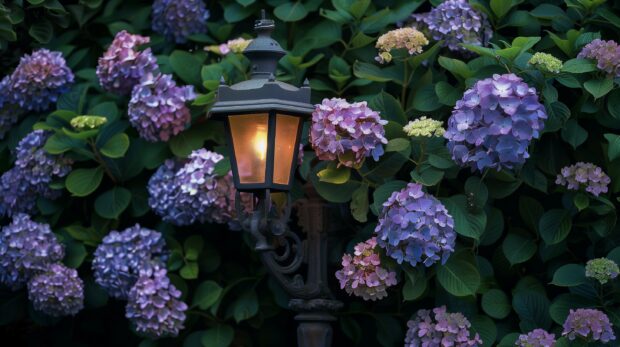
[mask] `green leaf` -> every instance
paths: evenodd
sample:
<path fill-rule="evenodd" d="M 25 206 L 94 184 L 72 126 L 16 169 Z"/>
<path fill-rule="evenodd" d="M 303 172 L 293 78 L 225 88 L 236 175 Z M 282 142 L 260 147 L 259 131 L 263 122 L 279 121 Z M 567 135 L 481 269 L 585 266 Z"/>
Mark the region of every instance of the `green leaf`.
<path fill-rule="evenodd" d="M 199 270 L 198 264 L 197 263 L 192 261 L 193 262 L 188 262 L 181 268 L 179 272 L 180 276 L 184 279 L 191 280 L 198 278 Z"/>
<path fill-rule="evenodd" d="M 368 184 L 362 184 L 359 188 L 355 190 L 352 196 L 350 207 L 351 213 L 355 220 L 361 223 L 367 222 L 367 216 L 369 208 L 368 189 Z"/>
<path fill-rule="evenodd" d="M 169 140 L 169 145 L 171 150 L 174 155 L 180 158 L 186 158 L 192 151 L 203 147 L 206 140 L 211 140 L 218 143 L 224 143 L 223 135 L 224 137 L 223 125 L 214 121 L 209 121 L 192 127 L 189 129 L 184 131 Z"/>
<path fill-rule="evenodd" d="M 581 211 L 585 209 L 589 206 L 590 202 L 589 197 L 585 194 L 581 193 L 577 193 L 573 198 L 573 202 L 575 206 L 576 207 L 577 207 L 579 211 Z"/>
<path fill-rule="evenodd" d="M 429 84 L 423 86 L 416 91 L 413 98 L 412 104 L 415 109 L 419 111 L 425 112 L 429 112 L 434 111 L 438 109 L 442 106 L 437 95 L 433 84 Z"/>
<path fill-rule="evenodd" d="M 523 330 L 527 331 L 537 327 L 538 328 L 548 329 L 552 324 L 549 312 L 549 300 L 543 293 L 532 290 L 516 290 L 511 304 L 521 320 L 521 326 Z"/>
<path fill-rule="evenodd" d="M 223 290 L 221 286 L 215 282 L 210 280 L 208 280 L 203 282 L 196 288 L 191 307 L 198 307 L 202 310 L 207 310 L 218 301 L 223 293 Z"/>
<path fill-rule="evenodd" d="M 389 140 L 388 143 L 385 148 L 385 152 L 399 152 L 407 149 L 411 144 L 411 143 L 408 139 L 400 138 L 394 138 L 396 139 Z"/>
<path fill-rule="evenodd" d="M 563 72 L 580 74 L 581 73 L 585 73 L 595 71 L 597 71 L 597 67 L 593 60 L 587 59 L 578 58 L 574 58 L 567 61 L 563 63 L 561 71 Z"/>
<path fill-rule="evenodd" d="M 449 106 L 454 106 L 458 100 L 462 97 L 462 91 L 454 87 L 450 84 L 444 81 L 440 81 L 435 84 L 435 92 L 439 101 L 443 104 Z"/>
<path fill-rule="evenodd" d="M 531 258 L 536 253 L 537 247 L 535 240 L 531 238 L 524 232 L 520 233 L 512 232 L 507 235 L 502 244 L 502 249 L 504 254 L 511 265 L 513 265 L 525 262 Z"/>
<path fill-rule="evenodd" d="M 437 267 L 437 278 L 439 282 L 446 291 L 455 296 L 463 296 L 474 295 L 480 285 L 481 279 L 473 256 L 467 251 L 461 251 L 452 255 L 448 260 L 445 265 Z"/>
<path fill-rule="evenodd" d="M 45 151 L 51 154 L 60 154 L 64 153 L 73 149 L 80 149 L 85 148 L 86 142 L 81 140 L 72 138 L 64 134 L 56 133 L 48 138 L 44 146 Z"/>
<path fill-rule="evenodd" d="M 482 209 L 486 203 L 489 195 L 488 190 L 486 186 L 481 179 L 475 176 L 471 176 L 466 182 L 464 188 L 466 193 L 474 203 L 475 207 Z"/>
<path fill-rule="evenodd" d="M 373 110 L 379 111 L 382 119 L 393 121 L 401 125 L 405 125 L 407 122 L 407 117 L 400 103 L 393 96 L 383 91 L 370 100 L 369 105 Z"/>
<path fill-rule="evenodd" d="M 588 132 L 584 128 L 580 126 L 576 120 L 570 118 L 565 124 L 563 128 L 561 133 L 562 139 L 568 143 L 575 149 L 584 142 L 585 142 L 588 136 Z"/>
<path fill-rule="evenodd" d="M 78 269 L 85 259 L 88 253 L 87 253 L 86 249 L 82 243 L 71 240 L 71 241 L 65 244 L 65 255 L 63 259 L 63 263 L 68 267 Z"/>
<path fill-rule="evenodd" d="M 485 313 L 492 317 L 496 319 L 503 319 L 507 317 L 510 313 L 512 309 L 511 304 L 508 297 L 502 290 L 496 289 L 491 289 L 483 294 L 481 302 L 482 307 Z"/>
<path fill-rule="evenodd" d="M 114 188 L 102 194 L 96 199 L 94 207 L 96 212 L 102 217 L 109 219 L 117 219 L 120 215 L 129 205 L 131 201 L 131 193 L 129 190 L 122 187 L 114 187 Z"/>
<path fill-rule="evenodd" d="M 458 234 L 478 240 L 483 233 L 485 229 L 487 221 L 487 217 L 485 211 L 480 211 L 476 212 L 470 211 L 469 205 L 465 195 L 456 195 L 446 199 L 442 199 L 442 201 L 454 219 L 454 229 Z"/>
<path fill-rule="evenodd" d="M 596 306 L 595 302 L 593 302 L 579 295 L 563 293 L 557 296 L 550 305 L 549 310 L 550 315 L 554 322 L 560 325 L 564 323 L 571 309 L 586 308 Z"/>
<path fill-rule="evenodd" d="M 494 346 L 494 343 L 497 337 L 497 328 L 495 323 L 492 319 L 487 316 L 483 315 L 475 315 L 471 320 L 471 328 L 474 333 L 477 333 L 482 341 L 482 345 L 479 347 L 489 347 Z"/>
<path fill-rule="evenodd" d="M 586 282 L 585 269 L 583 265 L 573 264 L 566 264 L 557 269 L 553 275 L 553 279 L 551 283 L 557 286 L 566 287 L 572 287 L 577 286 Z"/>
<path fill-rule="evenodd" d="M 553 245 L 563 241 L 568 235 L 571 229 L 572 225 L 571 217 L 568 211 L 559 209 L 553 209 L 543 214 L 539 223 L 539 231 L 546 244 Z"/>
<path fill-rule="evenodd" d="M 538 226 L 540 218 L 544 214 L 544 209 L 542 205 L 537 200 L 532 198 L 528 196 L 520 196 L 518 205 L 521 218 L 529 228 L 533 231 L 538 231 Z"/>
<path fill-rule="evenodd" d="M 254 290 L 249 290 L 245 292 L 232 304 L 233 316 L 236 322 L 238 323 L 253 317 L 258 313 L 259 305 L 257 296 Z"/>
<path fill-rule="evenodd" d="M 186 83 L 196 86 L 202 85 L 201 77 L 202 59 L 201 59 L 194 55 L 185 51 L 176 50 L 169 56 L 169 63 L 175 73 Z"/>
<path fill-rule="evenodd" d="M 597 99 L 603 97 L 613 89 L 613 80 L 610 78 L 606 78 L 602 79 L 593 79 L 585 82 L 584 87 L 589 93 Z"/>
<path fill-rule="evenodd" d="M 98 188 L 103 178 L 104 171 L 103 167 L 99 166 L 91 169 L 77 169 L 72 171 L 67 178 L 65 184 L 68 191 L 72 193 L 72 195 L 80 197 L 88 196 Z"/>
<path fill-rule="evenodd" d="M 347 183 L 350 177 L 351 171 L 349 167 L 343 166 L 337 167 L 337 164 L 334 162 L 330 162 L 326 169 L 322 170 L 317 173 L 320 181 L 335 184 L 342 184 Z"/>
<path fill-rule="evenodd" d="M 510 10 L 513 5 L 513 4 L 512 0 L 491 0 L 490 2 L 490 6 L 493 12 L 497 17 L 497 18 L 501 18 L 505 16 Z"/>
<path fill-rule="evenodd" d="M 473 76 L 473 73 L 466 63 L 460 60 L 456 59 L 448 58 L 449 57 L 440 56 L 438 59 L 438 63 L 444 68 L 449 71 L 454 75 L 463 79 L 469 78 Z"/>
<path fill-rule="evenodd" d="M 620 89 L 614 91 L 608 96 L 607 101 L 607 108 L 609 112 L 614 118 L 619 119 L 620 119 Z"/>
<path fill-rule="evenodd" d="M 184 247 L 185 259 L 189 261 L 197 261 L 198 257 L 204 246 L 204 241 L 201 235 L 193 235 L 189 237 L 184 241 Z"/>
<path fill-rule="evenodd" d="M 609 160 L 612 161 L 620 157 L 620 136 L 610 133 L 607 134 L 604 134 L 605 140 L 606 138 L 609 143 L 609 145 L 607 151 Z"/>
<path fill-rule="evenodd" d="M 100 152 L 107 157 L 112 158 L 119 158 L 123 157 L 126 153 L 129 147 L 130 143 L 129 137 L 124 133 L 118 133 L 111 138 L 100 148 Z"/>
<path fill-rule="evenodd" d="M 433 186 L 440 182 L 444 175 L 443 170 L 438 169 L 431 164 L 429 159 L 429 163 L 425 163 L 421 165 L 410 173 L 412 179 L 417 183 L 427 186 Z"/>
<path fill-rule="evenodd" d="M 356 61 L 353 66 L 353 70 L 355 77 L 362 78 L 377 82 L 385 82 L 392 81 L 402 85 L 402 74 L 398 75 L 400 74 L 396 71 L 388 68 L 381 69 L 375 65 L 359 61 Z"/>
<path fill-rule="evenodd" d="M 49 42 L 52 38 L 54 34 L 54 30 L 53 26 L 51 22 L 45 19 L 40 19 L 33 22 L 30 26 L 28 31 L 29 35 L 39 42 L 44 44 Z"/>
<path fill-rule="evenodd" d="M 294 2 L 286 2 L 278 6 L 274 10 L 274 15 L 279 19 L 285 22 L 293 22 L 298 21 L 304 18 L 309 14 L 307 10 L 301 1 L 296 1 Z"/>
<path fill-rule="evenodd" d="M 402 290 L 403 296 L 404 301 L 411 301 L 415 300 L 419 298 L 423 295 L 426 290 L 427 286 L 427 280 L 422 271 L 417 269 L 406 266 L 403 269 L 406 275 L 405 279 L 405 283 Z"/>
<path fill-rule="evenodd" d="M 218 324 L 215 327 L 208 330 L 202 335 L 201 342 L 204 347 L 226 347 L 230 346 L 234 338 L 234 329 L 227 325 Z"/>

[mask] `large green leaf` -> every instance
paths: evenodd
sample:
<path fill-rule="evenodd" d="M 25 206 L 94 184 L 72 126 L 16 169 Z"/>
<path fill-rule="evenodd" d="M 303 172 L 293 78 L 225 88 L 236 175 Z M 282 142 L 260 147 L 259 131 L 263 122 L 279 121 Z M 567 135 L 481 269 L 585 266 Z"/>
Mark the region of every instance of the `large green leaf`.
<path fill-rule="evenodd" d="M 452 295 L 459 296 L 465 296 L 474 295 L 480 286 L 481 280 L 474 258 L 468 251 L 461 251 L 452 255 L 444 265 L 437 267 L 437 279 L 443 288 Z"/>
<path fill-rule="evenodd" d="M 100 195 L 95 201 L 95 211 L 101 216 L 108 219 L 117 219 L 120 215 L 129 205 L 131 201 L 131 193 L 129 190 L 122 187 L 116 187 Z"/>
<path fill-rule="evenodd" d="M 553 279 L 551 283 L 557 286 L 568 287 L 574 287 L 586 282 L 585 272 L 585 268 L 583 265 L 575 264 L 566 264 L 557 269 L 553 275 Z"/>
<path fill-rule="evenodd" d="M 274 13 L 277 18 L 285 22 L 293 22 L 298 21 L 304 18 L 308 15 L 308 12 L 304 5 L 301 1 L 296 1 L 292 2 L 286 2 L 278 6 L 274 9 Z"/>
<path fill-rule="evenodd" d="M 99 166 L 91 169 L 77 169 L 72 171 L 67 178 L 65 183 L 67 190 L 75 196 L 81 197 L 89 195 L 97 189 L 103 178 L 104 171 L 103 167 Z"/>
<path fill-rule="evenodd" d="M 530 259 L 536 253 L 537 247 L 535 240 L 529 236 L 526 232 L 512 232 L 507 235 L 502 244 L 502 250 L 506 258 L 510 263 L 512 265 L 522 263 Z"/>
<path fill-rule="evenodd" d="M 544 241 L 549 245 L 557 244 L 565 239 L 568 235 L 572 226 L 572 218 L 567 210 L 554 209 L 544 213 L 539 222 L 539 231 Z"/>
<path fill-rule="evenodd" d="M 222 287 L 218 285 L 215 281 L 208 280 L 203 282 L 196 288 L 192 302 L 192 307 L 198 307 L 202 310 L 207 310 L 214 304 L 218 301 L 223 293 Z"/>
<path fill-rule="evenodd" d="M 502 290 L 496 289 L 491 289 L 483 294 L 481 304 L 484 311 L 490 316 L 496 319 L 503 319 L 507 317 L 511 311 L 512 307 L 510 301 L 508 297 Z"/>
<path fill-rule="evenodd" d="M 202 85 L 201 74 L 202 60 L 195 55 L 184 51 L 176 50 L 170 55 L 169 60 L 170 65 L 175 73 L 186 83 L 196 86 Z"/>
<path fill-rule="evenodd" d="M 111 138 L 100 148 L 100 152 L 107 157 L 112 158 L 119 158 L 123 157 L 129 148 L 130 142 L 129 137 L 124 133 L 118 133 Z"/>
<path fill-rule="evenodd" d="M 234 329 L 227 325 L 217 324 L 215 327 L 208 330 L 202 335 L 201 342 L 204 347 L 228 347 L 232 342 L 234 338 Z"/>
<path fill-rule="evenodd" d="M 454 229 L 458 234 L 478 240 L 482 235 L 485 229 L 487 221 L 487 217 L 485 211 L 482 210 L 474 212 L 471 208 L 465 195 L 456 195 L 446 199 L 441 199 L 450 214 L 454 219 Z"/>

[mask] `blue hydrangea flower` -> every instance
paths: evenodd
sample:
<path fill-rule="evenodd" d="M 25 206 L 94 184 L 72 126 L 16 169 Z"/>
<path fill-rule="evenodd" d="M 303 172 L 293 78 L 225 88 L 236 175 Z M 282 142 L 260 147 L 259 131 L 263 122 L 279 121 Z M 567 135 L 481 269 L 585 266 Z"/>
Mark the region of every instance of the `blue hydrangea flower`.
<path fill-rule="evenodd" d="M 480 80 L 470 89 L 465 92 L 462 99 L 458 101 L 448 121 L 448 128 L 443 137 L 449 140 L 447 145 L 454 161 L 461 166 L 481 171 L 486 168 L 503 169 L 511 169 L 524 163 L 529 156 L 528 147 L 533 139 L 539 138 L 544 125 L 544 121 L 547 117 L 544 106 L 540 103 L 535 89 L 530 87 L 514 74 L 496 75 L 491 78 Z"/>
<path fill-rule="evenodd" d="M 130 94 L 134 86 L 138 84 L 143 77 L 148 74 L 156 73 L 158 69 L 157 61 L 150 48 L 140 51 L 138 47 L 150 43 L 150 38 L 138 35 L 133 35 L 124 30 L 117 33 L 113 41 L 102 57 L 99 58 L 96 71 L 100 84 L 104 90 L 121 95 L 126 95 Z"/>
<path fill-rule="evenodd" d="M 45 270 L 48 264 L 61 261 L 64 256 L 64 248 L 58 241 L 47 224 L 42 224 L 32 221 L 28 215 L 24 214 L 16 214 L 9 225 L 5 226 L 0 233 L 0 283 L 14 290 L 22 288 L 31 277 L 38 272 Z"/>
<path fill-rule="evenodd" d="M 11 217 L 20 213 L 35 214 L 36 210 L 36 202 L 38 194 L 34 187 L 29 184 L 21 171 L 15 168 L 13 168 L 3 173 L 0 179 L 0 216 L 7 216 Z M 59 191 L 50 190 L 51 193 Z M 53 198 L 56 196 L 50 196 Z"/>
<path fill-rule="evenodd" d="M 567 336 L 568 339 L 572 341 L 578 338 L 587 342 L 598 341 L 605 343 L 616 339 L 612 326 L 607 315 L 602 311 L 595 309 L 586 309 L 583 308 L 574 310 L 571 309 L 563 325 L 563 329 L 562 336 Z"/>
<path fill-rule="evenodd" d="M 203 34 L 207 32 L 206 22 L 209 17 L 209 12 L 202 0 L 155 0 L 152 7 L 152 30 L 163 35 L 170 41 L 178 43 L 185 43 L 189 35 L 198 34 Z"/>
<path fill-rule="evenodd" d="M 191 113 L 185 102 L 193 100 L 196 96 L 192 86 L 178 87 L 170 74 L 166 74 L 154 76 L 148 73 L 139 84 L 134 87 L 128 109 L 129 119 L 134 128 L 136 128 L 141 137 L 152 142 L 167 141 L 173 136 L 183 131 L 191 121 Z"/>
<path fill-rule="evenodd" d="M 543 329 L 536 329 L 526 334 L 521 334 L 515 344 L 515 346 L 520 347 L 554 347 L 556 342 L 554 334 L 549 333 Z"/>
<path fill-rule="evenodd" d="M 84 286 L 75 269 L 68 268 L 61 264 L 51 264 L 42 272 L 33 277 L 28 283 L 28 298 L 33 304 L 34 309 L 48 315 L 56 317 L 74 315 L 82 310 L 84 301 Z"/>
<path fill-rule="evenodd" d="M 454 220 L 442 203 L 434 197 L 424 192 L 420 184 L 410 183 L 400 191 L 395 191 L 383 205 L 378 224 L 375 230 L 379 246 L 385 249 L 387 255 L 395 259 L 399 264 L 404 261 L 414 266 L 421 262 L 428 267 L 439 261 L 445 263 L 449 256 L 454 250 L 456 235 L 454 229 Z"/>
<path fill-rule="evenodd" d="M 9 82 L 11 92 L 12 102 L 18 105 L 25 110 L 38 111 L 43 111 L 48 109 L 52 103 L 56 102 L 59 96 L 68 91 L 70 86 L 74 80 L 74 75 L 67 65 L 65 60 L 60 52 L 55 52 L 45 49 L 39 49 L 29 55 L 27 54 L 22 57 L 17 67 L 10 77 Z"/>
<path fill-rule="evenodd" d="M 126 308 L 126 316 L 134 325 L 137 332 L 151 338 L 158 338 L 168 336 L 176 336 L 184 328 L 183 324 L 186 318 L 185 312 L 188 308 L 186 304 L 180 300 L 181 293 L 170 281 L 164 268 L 154 267 L 141 271 L 139 278 L 129 293 L 128 302 Z"/>
<path fill-rule="evenodd" d="M 167 257 L 164 251 L 165 243 L 163 236 L 159 232 L 142 227 L 138 224 L 129 228 L 121 232 L 112 231 L 105 237 L 95 251 L 92 266 L 96 283 L 103 287 L 110 296 L 121 299 L 126 299 L 131 288 L 135 283 L 142 268 L 149 267 L 153 264 L 164 264 Z"/>
<path fill-rule="evenodd" d="M 5 76 L 0 82 L 0 140 L 2 140 L 6 134 L 13 126 L 17 122 L 19 117 L 22 113 L 16 105 L 11 102 L 11 98 L 10 81 L 9 76 Z"/>

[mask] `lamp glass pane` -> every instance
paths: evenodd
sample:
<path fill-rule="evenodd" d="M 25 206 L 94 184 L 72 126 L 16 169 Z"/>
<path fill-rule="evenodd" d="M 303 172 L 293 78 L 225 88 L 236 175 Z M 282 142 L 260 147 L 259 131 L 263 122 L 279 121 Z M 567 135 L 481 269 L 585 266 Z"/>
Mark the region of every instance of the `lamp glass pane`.
<path fill-rule="evenodd" d="M 295 148 L 300 121 L 299 117 L 278 114 L 276 117 L 276 123 L 275 146 L 274 161 L 273 182 L 279 184 L 288 185 L 290 180 L 291 170 L 294 154 L 297 148 Z"/>
<path fill-rule="evenodd" d="M 268 142 L 268 121 L 269 115 L 266 113 L 241 115 L 228 116 L 239 179 L 241 184 L 264 183 L 265 181 L 267 152 Z"/>

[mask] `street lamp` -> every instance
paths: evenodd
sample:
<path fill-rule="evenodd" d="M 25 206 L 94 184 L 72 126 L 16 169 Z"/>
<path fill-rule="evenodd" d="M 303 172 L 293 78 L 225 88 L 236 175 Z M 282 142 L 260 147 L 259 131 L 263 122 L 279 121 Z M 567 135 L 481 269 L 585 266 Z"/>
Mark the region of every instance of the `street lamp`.
<path fill-rule="evenodd" d="M 217 92 L 217 100 L 210 111 L 212 117 L 226 121 L 226 125 L 234 183 L 237 190 L 236 208 L 238 218 L 243 228 L 251 234 L 255 242 L 255 248 L 267 269 L 292 298 L 288 307 L 300 313 L 294 318 L 300 322 L 297 332 L 299 347 L 330 347 L 332 339 L 332 329 L 330 324 L 335 318 L 329 313 L 340 308 L 342 303 L 334 299 L 328 287 L 326 270 L 328 214 L 327 207 L 311 187 L 307 187 L 307 198 L 300 210 L 300 221 L 306 236 L 305 241 L 288 227 L 291 208 L 290 195 L 282 212 L 278 212 L 271 202 L 271 192 L 288 192 L 292 184 L 296 163 L 303 122 L 314 111 L 310 101 L 310 89 L 307 81 L 299 88 L 275 79 L 277 63 L 286 53 L 270 35 L 275 27 L 274 21 L 267 19 L 263 9 L 261 18 L 255 22 L 256 37 L 243 53 L 251 62 L 251 79 L 229 86 L 222 80 Z M 254 194 L 257 202 L 253 212 L 246 214 L 241 207 L 239 192 L 250 192 Z"/>

